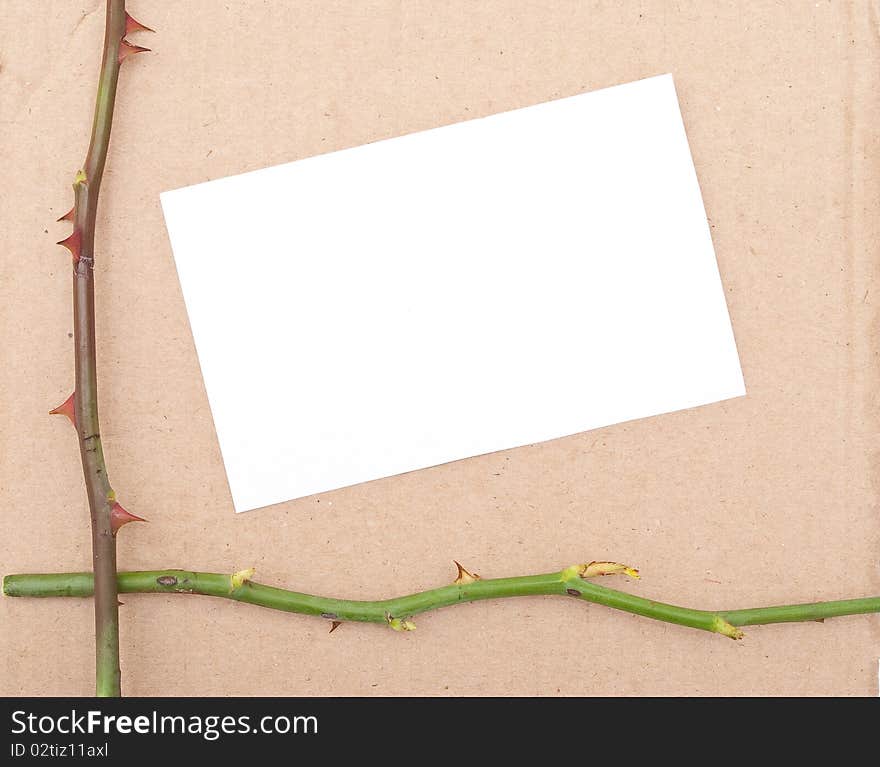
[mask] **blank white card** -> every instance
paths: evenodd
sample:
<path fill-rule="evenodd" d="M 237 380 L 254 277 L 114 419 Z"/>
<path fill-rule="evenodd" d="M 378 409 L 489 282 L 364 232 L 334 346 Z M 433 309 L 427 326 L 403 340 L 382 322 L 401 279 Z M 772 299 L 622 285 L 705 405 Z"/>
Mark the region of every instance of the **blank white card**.
<path fill-rule="evenodd" d="M 166 192 L 162 204 L 236 512 L 434 465 L 743 395 L 744 383 L 701 197 L 671 77 L 666 75 Z"/>

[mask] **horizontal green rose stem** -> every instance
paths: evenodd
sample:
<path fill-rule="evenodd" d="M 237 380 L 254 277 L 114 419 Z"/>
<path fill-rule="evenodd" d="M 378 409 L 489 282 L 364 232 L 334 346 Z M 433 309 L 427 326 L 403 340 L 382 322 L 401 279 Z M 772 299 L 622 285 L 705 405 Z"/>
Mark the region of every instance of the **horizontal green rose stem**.
<path fill-rule="evenodd" d="M 534 595 L 565 595 L 658 620 L 739 638 L 741 633 L 733 627 L 784 622 L 813 621 L 839 616 L 880 612 L 880 597 L 714 612 L 686 608 L 646 599 L 602 586 L 579 577 L 569 568 L 560 572 L 458 583 L 405 596 L 381 601 L 355 601 L 310 595 L 247 581 L 233 589 L 230 575 L 169 570 L 118 573 L 119 593 L 191 593 L 230 599 L 273 609 L 323 617 L 328 620 L 388 623 L 394 619 L 403 619 L 433 609 L 477 600 Z M 8 575 L 3 580 L 3 592 L 12 597 L 92 597 L 94 580 L 91 573 Z"/>

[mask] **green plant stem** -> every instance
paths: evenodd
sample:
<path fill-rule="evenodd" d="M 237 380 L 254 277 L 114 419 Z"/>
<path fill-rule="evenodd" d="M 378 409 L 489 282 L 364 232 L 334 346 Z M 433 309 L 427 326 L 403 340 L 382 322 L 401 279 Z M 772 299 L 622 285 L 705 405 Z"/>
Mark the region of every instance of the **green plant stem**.
<path fill-rule="evenodd" d="M 96 695 L 101 696 L 117 696 L 121 694 L 120 685 L 116 547 L 111 522 L 111 509 L 115 499 L 108 479 L 99 428 L 97 389 L 94 278 L 93 274 L 95 231 L 99 194 L 110 138 L 119 68 L 119 47 L 125 33 L 126 23 L 125 0 L 107 0 L 103 55 L 91 138 L 84 167 L 75 182 L 74 231 L 80 235 L 79 253 L 73 271 L 75 369 L 74 409 L 83 470 L 90 511 L 92 535 L 96 637 Z"/>
<path fill-rule="evenodd" d="M 284 611 L 322 617 L 327 620 L 388 623 L 393 619 L 405 619 L 430 610 L 478 600 L 524 596 L 557 595 L 575 598 L 661 621 L 721 634 L 733 638 L 742 636 L 737 627 L 784 622 L 815 621 L 840 616 L 880 612 L 880 597 L 722 611 L 696 610 L 647 599 L 606 587 L 572 574 L 572 567 L 559 572 L 506 578 L 477 580 L 469 583 L 453 584 L 388 600 L 358 601 L 311 595 L 247 581 L 233 589 L 230 575 L 179 570 L 164 570 L 118 573 L 119 593 L 187 593 L 218 597 Z M 3 591 L 8 597 L 88 597 L 92 595 L 94 581 L 91 573 L 9 575 L 4 578 Z"/>

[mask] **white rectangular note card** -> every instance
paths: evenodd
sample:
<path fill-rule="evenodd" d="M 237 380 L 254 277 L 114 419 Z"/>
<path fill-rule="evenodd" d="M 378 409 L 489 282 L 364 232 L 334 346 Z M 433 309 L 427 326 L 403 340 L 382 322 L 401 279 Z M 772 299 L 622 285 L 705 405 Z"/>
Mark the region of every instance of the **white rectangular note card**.
<path fill-rule="evenodd" d="M 743 395 L 744 384 L 702 200 L 671 76 L 666 75 L 166 192 L 162 204 L 236 512 L 408 471 Z"/>

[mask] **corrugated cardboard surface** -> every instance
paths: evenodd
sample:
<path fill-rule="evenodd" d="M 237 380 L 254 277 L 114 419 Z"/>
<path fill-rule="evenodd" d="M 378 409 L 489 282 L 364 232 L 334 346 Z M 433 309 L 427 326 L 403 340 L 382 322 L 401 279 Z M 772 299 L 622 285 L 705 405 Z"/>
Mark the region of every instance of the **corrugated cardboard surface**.
<path fill-rule="evenodd" d="M 112 481 L 124 505 L 151 521 L 120 534 L 119 559 L 125 569 L 168 567 L 227 571 L 255 565 L 259 580 L 322 593 L 374 599 L 442 584 L 453 576 L 453 557 L 486 577 L 544 571 L 591 559 L 614 559 L 640 565 L 644 578 L 626 589 L 696 607 L 729 608 L 880 593 L 877 446 L 878 158 L 878 13 L 871 2 L 299 2 L 131 0 L 133 14 L 160 32 L 142 42 L 155 50 L 125 64 L 102 200 L 97 270 L 102 428 Z M 748 388 L 748 397 L 379 481 L 238 516 L 233 511 L 158 201 L 163 190 L 669 71 L 674 74 L 704 196 Z M 876 616 L 751 629 L 742 643 L 562 599 L 538 598 L 468 605 L 419 617 L 416 633 L 401 635 L 378 626 L 344 625 L 330 636 L 324 622 L 201 597 L 127 596 L 121 612 L 124 690 L 129 695 L 301 694 L 305 695 L 876 694 L 880 623 Z M 0 203 L 3 247 L 0 534 L 4 573 L 85 569 L 90 565 L 87 513 L 75 440 L 68 424 L 45 414 L 71 390 L 72 367 L 69 257 L 53 244 L 69 227 L 51 222 L 71 205 L 70 183 L 87 146 L 103 25 L 103 2 L 7 0 L 0 9 L 0 118 L 5 174 Z M 0 689 L 5 694 L 89 694 L 93 689 L 93 617 L 89 601 L 2 599 Z"/>

